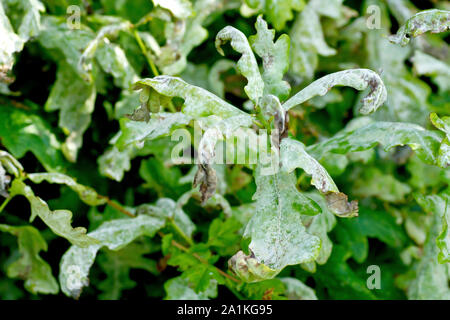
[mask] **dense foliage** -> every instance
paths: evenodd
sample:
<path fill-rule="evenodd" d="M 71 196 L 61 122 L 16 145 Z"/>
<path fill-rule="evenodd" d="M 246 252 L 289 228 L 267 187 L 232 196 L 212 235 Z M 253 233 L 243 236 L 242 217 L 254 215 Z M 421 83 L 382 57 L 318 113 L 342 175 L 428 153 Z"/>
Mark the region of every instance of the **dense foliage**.
<path fill-rule="evenodd" d="M 446 1 L 370 0 L 363 1 L 323 0 L 0 0 L 0 286 L 0 299 L 27 299 L 59 297 L 82 299 L 205 299 L 234 297 L 240 299 L 450 299 L 450 90 L 450 53 L 447 41 L 450 22 L 450 4 Z M 200 130 L 200 137 L 180 144 L 184 131 L 195 137 Z M 226 165 L 216 160 L 226 156 Z"/>

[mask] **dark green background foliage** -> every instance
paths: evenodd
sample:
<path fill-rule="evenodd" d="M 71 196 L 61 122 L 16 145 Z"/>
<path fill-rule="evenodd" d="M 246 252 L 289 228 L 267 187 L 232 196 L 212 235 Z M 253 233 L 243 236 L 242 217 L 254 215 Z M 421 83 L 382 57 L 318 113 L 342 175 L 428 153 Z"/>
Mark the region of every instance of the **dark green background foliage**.
<path fill-rule="evenodd" d="M 449 1 L 369 0 L 365 1 L 319 0 L 159 0 L 0 0 L 0 201 L 0 299 L 131 299 L 135 298 L 182 299 L 450 299 L 450 264 L 450 188 L 450 100 Z M 281 172 L 270 176 L 261 176 L 259 166 L 236 164 L 199 167 L 171 162 L 171 151 L 176 144 L 169 135 L 177 127 L 192 129 L 194 119 L 215 125 L 273 129 L 286 125 L 285 139 L 271 145 L 281 152 Z M 363 70 L 332 75 L 328 83 L 316 82 L 315 93 L 300 101 L 287 100 L 319 78 L 348 69 Z M 380 288 L 370 290 L 367 284 L 369 265 L 380 267 Z M 204 179 L 199 189 L 191 184 L 201 176 L 216 175 L 216 185 Z M 80 26 L 73 30 L 74 15 L 80 9 Z M 440 9 L 418 17 L 413 15 L 425 9 Z M 273 235 L 275 223 L 281 223 L 281 233 Z M 208 99 L 201 87 L 218 97 Z M 132 88 L 138 80 L 141 95 Z M 224 57 L 218 53 L 215 44 L 223 49 Z M 289 114 L 289 122 L 277 121 Z M 168 76 L 180 77 L 186 84 Z M 167 89 L 161 84 L 171 80 Z"/>

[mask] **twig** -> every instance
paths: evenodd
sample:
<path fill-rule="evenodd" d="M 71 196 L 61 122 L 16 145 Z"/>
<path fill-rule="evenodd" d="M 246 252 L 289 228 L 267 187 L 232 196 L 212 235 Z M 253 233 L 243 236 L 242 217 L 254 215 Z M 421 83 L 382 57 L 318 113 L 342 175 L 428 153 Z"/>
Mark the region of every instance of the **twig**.
<path fill-rule="evenodd" d="M 119 204 L 111 200 L 109 197 L 101 195 L 98 194 L 98 197 L 105 200 L 108 205 L 130 217 L 134 218 L 135 216 L 134 214 L 127 210 Z"/>

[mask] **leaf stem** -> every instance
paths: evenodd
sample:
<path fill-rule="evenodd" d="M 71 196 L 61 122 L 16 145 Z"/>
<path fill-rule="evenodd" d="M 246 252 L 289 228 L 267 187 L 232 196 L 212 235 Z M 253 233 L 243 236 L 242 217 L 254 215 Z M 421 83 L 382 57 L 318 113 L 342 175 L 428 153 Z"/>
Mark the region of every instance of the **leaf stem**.
<path fill-rule="evenodd" d="M 9 196 L 10 197 L 6 198 L 0 207 L 0 214 L 6 206 L 13 197 Z"/>
<path fill-rule="evenodd" d="M 148 64 L 154 76 L 159 76 L 160 74 L 149 54 L 146 47 L 138 33 L 136 29 L 132 31 L 138 44 L 143 54 L 146 58 Z M 174 113 L 178 111 L 176 109 L 172 102 L 171 100 L 167 105 L 169 110 Z"/>
<path fill-rule="evenodd" d="M 109 197 L 101 195 L 98 194 L 98 197 L 105 200 L 108 205 L 121 212 L 130 217 L 134 218 L 135 216 L 134 214 L 124 208 L 124 207 L 117 203 L 111 200 Z"/>
<path fill-rule="evenodd" d="M 184 233 L 175 222 L 173 218 L 172 218 L 168 220 L 172 228 L 187 242 L 190 246 L 194 245 L 194 244 L 193 240 Z"/>
<path fill-rule="evenodd" d="M 142 52 L 146 58 L 147 62 L 149 65 L 154 75 L 155 76 L 159 76 L 159 73 L 156 67 L 147 50 L 140 36 L 139 35 L 137 30 L 133 30 L 133 33 L 138 44 Z"/>

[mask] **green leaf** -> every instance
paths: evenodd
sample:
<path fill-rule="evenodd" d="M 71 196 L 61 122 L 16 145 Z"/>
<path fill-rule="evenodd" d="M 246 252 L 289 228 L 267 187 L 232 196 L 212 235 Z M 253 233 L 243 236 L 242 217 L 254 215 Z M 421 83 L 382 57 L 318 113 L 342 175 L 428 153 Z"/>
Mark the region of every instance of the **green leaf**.
<path fill-rule="evenodd" d="M 157 248 L 152 248 L 152 245 L 144 242 L 139 243 L 132 243 L 118 251 L 112 251 L 106 250 L 99 255 L 98 262 L 100 266 L 107 275 L 106 279 L 102 281 L 98 284 L 98 288 L 103 291 L 99 296 L 100 299 L 111 300 L 121 299 L 122 291 L 134 288 L 137 283 L 130 279 L 130 269 L 142 269 L 154 275 L 158 274 L 156 263 L 156 261 L 143 256 L 152 253 Z"/>
<path fill-rule="evenodd" d="M 94 239 L 86 235 L 86 229 L 81 227 L 74 228 L 71 226 L 72 214 L 69 210 L 59 210 L 51 211 L 46 203 L 40 198 L 34 195 L 34 193 L 31 188 L 18 179 L 15 179 L 12 183 L 10 190 L 11 196 L 22 195 L 27 198 L 31 206 L 31 213 L 30 222 L 32 222 L 38 215 L 44 223 L 56 234 L 68 240 L 72 243 L 81 247 L 86 247 L 97 243 L 96 239 Z"/>
<path fill-rule="evenodd" d="M 264 83 L 260 73 L 256 59 L 245 35 L 240 31 L 230 26 L 224 28 L 217 34 L 215 44 L 218 51 L 221 55 L 225 55 L 221 46 L 229 41 L 233 49 L 243 55 L 241 57 L 237 63 L 237 67 L 240 73 L 247 78 L 248 82 L 244 89 L 248 97 L 256 104 L 257 104 L 259 98 L 262 97 L 264 90 Z"/>
<path fill-rule="evenodd" d="M 210 225 L 208 232 L 208 238 L 207 245 L 212 246 L 221 256 L 228 255 L 232 255 L 236 250 L 236 245 L 239 244 L 240 237 L 239 231 L 243 225 L 239 221 L 232 217 L 225 220 L 218 218 L 214 219 Z"/>
<path fill-rule="evenodd" d="M 327 263 L 323 266 L 319 267 L 315 277 L 316 281 L 326 288 L 331 298 L 336 299 L 356 299 L 371 300 L 376 299 L 376 295 L 372 291 L 367 288 L 366 280 L 359 277 L 346 261 L 350 258 L 350 252 L 341 246 L 335 245 L 331 256 Z M 347 222 L 354 221 L 353 219 L 351 220 L 341 220 Z"/>
<path fill-rule="evenodd" d="M 245 0 L 246 4 L 251 8 L 260 10 L 265 14 L 269 22 L 270 22 L 274 25 L 275 29 L 280 30 L 284 28 L 287 21 L 292 20 L 293 16 L 293 11 L 299 11 L 303 9 L 304 5 L 304 1 L 302 0 Z"/>
<path fill-rule="evenodd" d="M 0 135 L 2 138 L 2 143 L 15 158 L 23 158 L 28 151 L 33 153 L 46 170 L 51 171 L 61 171 L 66 165 L 64 158 L 61 152 L 61 145 L 52 131 L 50 125 L 37 115 L 30 112 L 9 106 L 2 105 L 0 108 Z"/>
<path fill-rule="evenodd" d="M 362 119 L 358 119 L 358 123 L 354 121 L 355 126 L 349 126 L 329 139 L 307 147 L 307 152 L 315 158 L 320 160 L 327 156 L 328 153 L 335 153 L 344 154 L 349 152 L 353 152 L 367 150 L 373 148 L 380 143 L 386 152 L 394 146 L 403 145 L 408 145 L 414 150 L 419 158 L 423 161 L 430 164 L 436 164 L 441 136 L 438 132 L 427 130 L 418 125 L 406 123 L 388 122 L 373 122 Z"/>
<path fill-rule="evenodd" d="M 257 167 L 255 175 L 257 190 L 253 197 L 256 202 L 256 211 L 247 226 L 244 234 L 244 238 L 251 238 L 249 248 L 258 262 L 265 265 L 271 269 L 279 271 L 288 265 L 293 265 L 314 260 L 318 255 L 320 248 L 320 239 L 307 233 L 302 221 L 302 215 L 315 215 L 320 213 L 320 207 L 313 201 L 299 192 L 295 186 L 295 175 L 281 172 L 273 175 L 262 175 L 261 168 Z"/>
<path fill-rule="evenodd" d="M 264 84 L 264 95 L 270 94 L 276 96 L 281 100 L 285 100 L 288 96 L 290 91 L 290 86 L 287 82 L 283 80 L 283 76 L 287 72 L 289 65 L 289 56 L 290 38 L 285 34 L 281 35 L 274 43 L 275 30 L 269 29 L 267 25 L 260 14 L 255 25 L 257 31 L 256 35 L 249 38 L 250 45 L 256 54 L 262 59 L 264 72 L 263 71 L 262 77 Z"/>
<path fill-rule="evenodd" d="M 78 68 L 81 72 L 82 77 L 91 83 L 93 79 L 90 72 L 93 68 L 92 64 L 95 56 L 97 62 L 104 71 L 114 77 L 116 85 L 125 89 L 127 89 L 137 80 L 137 76 L 133 68 L 128 61 L 124 51 L 120 46 L 112 43 L 111 44 L 107 37 L 117 37 L 117 34 L 121 31 L 129 30 L 131 27 L 131 23 L 127 21 L 102 27 L 98 32 L 97 35 L 88 45 L 81 56 L 78 64 Z"/>
<path fill-rule="evenodd" d="M 62 146 L 62 150 L 66 158 L 72 162 L 76 161 L 78 150 L 82 146 L 83 134 L 87 129 L 91 121 L 91 115 L 94 110 L 94 106 L 96 97 L 96 90 L 94 84 L 89 84 L 79 77 L 75 71 L 66 64 L 60 64 L 58 69 L 56 82 L 53 86 L 45 106 L 46 111 L 51 111 L 60 110 L 58 126 L 68 135 L 65 142 Z"/>
<path fill-rule="evenodd" d="M 364 90 L 370 87 L 370 92 L 362 101 L 363 105 L 359 111 L 363 114 L 370 114 L 377 110 L 385 101 L 387 97 L 386 89 L 378 74 L 368 69 L 353 69 L 351 70 L 346 70 L 330 74 L 315 81 L 295 95 L 283 104 L 283 109 L 288 110 L 318 95 L 323 96 L 333 87 L 337 85 L 342 86 L 349 86 L 359 90 Z"/>
<path fill-rule="evenodd" d="M 27 176 L 33 183 L 39 184 L 43 181 L 50 182 L 48 183 L 62 184 L 66 185 L 75 192 L 76 192 L 82 201 L 91 206 L 97 206 L 106 203 L 105 199 L 100 197 L 95 190 L 89 187 L 79 184 L 72 178 L 66 175 L 59 173 L 36 173 L 32 174 L 28 174 Z"/>
<path fill-rule="evenodd" d="M 423 34 L 427 32 L 435 33 L 444 32 L 450 28 L 450 11 L 434 9 L 430 9 L 419 12 L 407 20 L 405 24 L 401 26 L 396 35 L 390 36 L 389 40 L 393 43 L 400 44 L 404 46 L 408 44 L 410 40 L 409 36 L 416 37 Z"/>
<path fill-rule="evenodd" d="M 7 275 L 11 278 L 19 278 L 25 280 L 25 288 L 30 292 L 34 294 L 42 293 L 43 294 L 58 294 L 59 288 L 56 279 L 53 277 L 51 268 L 39 255 L 40 250 L 47 251 L 47 243 L 41 235 L 38 230 L 31 226 L 19 226 L 19 227 L 0 224 L 0 231 L 9 233 L 17 237 L 20 255 L 20 258 L 11 263 L 7 269 Z"/>
<path fill-rule="evenodd" d="M 88 236 L 97 240 L 100 243 L 83 248 L 75 245 L 70 247 L 68 251 L 64 254 L 61 260 L 59 279 L 62 291 L 67 295 L 75 298 L 80 296 L 83 287 L 88 284 L 88 274 L 98 252 L 102 247 L 106 247 L 111 250 L 116 251 L 122 249 L 138 237 L 144 236 L 153 237 L 158 230 L 164 226 L 165 220 L 158 218 L 145 215 L 140 215 L 135 218 L 129 219 L 119 219 L 105 222 L 97 229 L 89 233 Z"/>
<path fill-rule="evenodd" d="M 406 196 L 411 193 L 412 189 L 408 184 L 400 182 L 391 174 L 384 173 L 379 168 L 370 167 L 363 171 L 362 174 L 354 184 L 352 190 L 352 194 L 359 197 L 376 197 L 387 202 L 403 202 Z"/>

